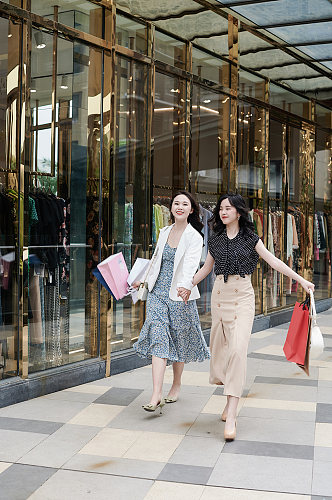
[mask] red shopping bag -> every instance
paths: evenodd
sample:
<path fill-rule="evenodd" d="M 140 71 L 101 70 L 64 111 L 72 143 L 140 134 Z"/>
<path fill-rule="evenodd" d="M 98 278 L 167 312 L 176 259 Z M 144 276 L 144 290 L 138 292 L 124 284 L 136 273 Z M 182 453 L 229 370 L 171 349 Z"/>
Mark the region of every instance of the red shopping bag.
<path fill-rule="evenodd" d="M 309 316 L 310 302 L 310 297 L 305 302 L 301 303 L 296 302 L 293 312 L 285 343 L 283 349 L 287 360 L 296 363 L 308 374 L 308 351 L 310 344 L 310 320 Z"/>

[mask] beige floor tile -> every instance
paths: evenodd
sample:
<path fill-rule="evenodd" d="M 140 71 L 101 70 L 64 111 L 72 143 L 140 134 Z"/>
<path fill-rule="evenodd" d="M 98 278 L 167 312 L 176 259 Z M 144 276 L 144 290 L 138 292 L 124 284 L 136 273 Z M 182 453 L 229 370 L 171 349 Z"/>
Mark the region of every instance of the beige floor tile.
<path fill-rule="evenodd" d="M 12 465 L 12 463 L 4 462 L 0 462 L 0 475 L 3 472 Z"/>
<path fill-rule="evenodd" d="M 93 394 L 99 394 L 101 395 L 108 391 L 111 387 L 112 386 L 106 386 L 87 384 L 83 384 L 85 385 L 80 385 L 78 386 L 65 389 L 66 392 L 77 392 Z"/>
<path fill-rule="evenodd" d="M 124 455 L 124 458 L 161 462 L 167 462 L 181 442 L 184 437 L 183 435 L 179 435 L 163 433 L 149 432 L 143 432 Z"/>
<path fill-rule="evenodd" d="M 270 345 L 254 351 L 256 353 L 266 354 L 271 355 L 284 356 L 283 347 L 282 345 Z"/>
<path fill-rule="evenodd" d="M 290 410 L 299 411 L 316 412 L 316 403 L 311 402 L 289 401 L 284 400 L 262 399 L 248 397 L 245 398 L 243 406 L 246 407 L 263 408 L 281 410 Z"/>
<path fill-rule="evenodd" d="M 82 454 L 96 455 L 110 457 L 122 457 L 140 436 L 143 432 L 128 430 L 107 428 L 102 430 L 86 445 L 81 449 L 79 453 Z"/>
<path fill-rule="evenodd" d="M 263 330 L 263 331 L 252 334 L 252 339 L 263 339 L 272 335 L 275 335 L 276 333 L 275 331 Z"/>
<path fill-rule="evenodd" d="M 170 482 L 156 481 L 147 494 L 144 499 L 145 500 L 199 500 L 200 499 L 204 489 L 204 486 Z"/>
<path fill-rule="evenodd" d="M 227 401 L 227 396 L 212 395 L 203 409 L 201 413 L 220 414 L 221 414 L 225 406 Z M 244 403 L 245 399 L 241 398 L 238 405 L 238 414 L 241 409 Z"/>
<path fill-rule="evenodd" d="M 328 368 L 319 368 L 319 380 L 323 380 L 332 381 L 332 366 L 331 368 L 327 367 Z"/>
<path fill-rule="evenodd" d="M 332 447 L 332 424 L 326 423 L 317 423 L 316 425 L 315 440 L 315 446 L 326 447 Z"/>
<path fill-rule="evenodd" d="M 207 372 L 199 372 L 191 371 L 187 370 L 189 371 L 184 371 L 182 377 L 182 385 L 201 386 L 210 386 L 209 381 L 209 373 Z M 173 372 L 170 370 L 166 370 L 165 377 L 164 381 L 166 382 L 164 383 L 172 383 L 173 377 Z"/>
<path fill-rule="evenodd" d="M 104 427 L 116 416 L 126 407 L 121 406 L 102 404 L 91 404 L 80 412 L 67 423 L 71 423 L 69 424 L 84 425 L 98 427 Z"/>
<path fill-rule="evenodd" d="M 252 490 L 238 489 L 218 487 L 211 487 L 207 486 L 204 490 L 203 494 L 199 500 L 310 500 L 311 497 L 306 495 L 301 495 L 281 493 L 262 491 Z"/>
<path fill-rule="evenodd" d="M 314 360 L 310 361 L 310 366 L 315 367 L 324 368 L 330 370 L 332 369 L 332 362 L 318 359 L 319 360 Z"/>

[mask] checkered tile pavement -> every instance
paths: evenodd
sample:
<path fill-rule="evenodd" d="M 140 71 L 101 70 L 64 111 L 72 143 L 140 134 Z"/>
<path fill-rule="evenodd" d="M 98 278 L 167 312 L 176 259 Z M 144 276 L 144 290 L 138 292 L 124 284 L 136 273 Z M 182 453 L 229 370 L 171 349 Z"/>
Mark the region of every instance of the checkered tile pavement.
<path fill-rule="evenodd" d="M 0 500 L 92 500 L 144 500 L 215 500 L 219 499 L 272 500 L 332 499 L 332 309 L 319 315 L 319 323 L 325 338 L 326 349 L 321 359 L 312 363 L 310 377 L 284 359 L 282 348 L 288 324 L 253 334 L 250 343 L 247 382 L 244 396 L 240 401 L 236 441 L 224 444 L 223 425 L 219 417 L 225 403 L 222 387 L 210 386 L 208 382 L 208 362 L 187 365 L 184 372 L 182 392 L 177 403 L 166 406 L 162 415 L 145 413 L 140 407 L 149 400 L 151 388 L 151 368 L 146 367 L 0 409 Z M 165 395 L 173 377 L 169 367 L 166 372 Z"/>

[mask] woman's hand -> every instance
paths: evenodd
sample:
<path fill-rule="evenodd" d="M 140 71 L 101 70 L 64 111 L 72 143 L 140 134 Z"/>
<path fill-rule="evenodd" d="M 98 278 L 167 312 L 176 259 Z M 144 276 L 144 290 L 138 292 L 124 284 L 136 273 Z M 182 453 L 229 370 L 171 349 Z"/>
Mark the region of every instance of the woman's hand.
<path fill-rule="evenodd" d="M 303 278 L 299 281 L 300 284 L 308 294 L 310 289 L 311 290 L 314 292 L 315 288 L 315 285 L 312 283 L 308 281 Z"/>
<path fill-rule="evenodd" d="M 136 290 L 140 287 L 141 283 L 140 281 L 137 281 L 131 284 L 132 288 L 135 288 Z"/>
<path fill-rule="evenodd" d="M 181 287 L 179 287 L 178 289 L 177 287 L 178 296 L 182 298 L 185 303 L 186 305 L 188 301 L 191 293 L 191 291 L 185 288 Z"/>

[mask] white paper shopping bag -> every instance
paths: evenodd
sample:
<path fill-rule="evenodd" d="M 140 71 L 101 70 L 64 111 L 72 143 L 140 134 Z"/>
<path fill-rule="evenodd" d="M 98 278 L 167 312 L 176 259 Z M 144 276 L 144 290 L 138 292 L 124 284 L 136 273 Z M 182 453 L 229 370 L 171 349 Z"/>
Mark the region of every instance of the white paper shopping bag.
<path fill-rule="evenodd" d="M 136 281 L 142 281 L 144 278 L 146 272 L 150 263 L 150 260 L 148 259 L 141 258 L 137 258 L 131 270 L 127 279 L 127 281 L 130 286 Z"/>

